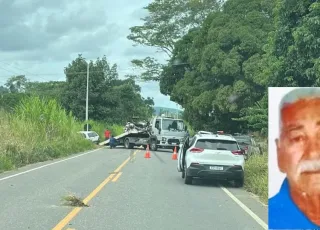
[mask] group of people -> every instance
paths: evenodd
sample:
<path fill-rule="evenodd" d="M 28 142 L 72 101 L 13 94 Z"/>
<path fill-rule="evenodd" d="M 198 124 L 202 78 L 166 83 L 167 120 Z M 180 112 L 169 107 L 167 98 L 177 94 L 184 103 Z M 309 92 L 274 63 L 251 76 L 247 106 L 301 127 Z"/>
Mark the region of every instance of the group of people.
<path fill-rule="evenodd" d="M 109 140 L 109 145 L 111 149 L 116 147 L 117 143 L 117 140 L 116 140 L 108 129 L 106 129 L 105 132 L 105 140 Z"/>

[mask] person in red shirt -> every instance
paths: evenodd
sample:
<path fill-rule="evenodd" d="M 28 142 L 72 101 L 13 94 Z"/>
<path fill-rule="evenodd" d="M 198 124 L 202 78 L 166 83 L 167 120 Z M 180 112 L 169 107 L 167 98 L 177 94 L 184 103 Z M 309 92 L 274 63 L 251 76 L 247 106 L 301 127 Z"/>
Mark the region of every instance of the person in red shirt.
<path fill-rule="evenodd" d="M 108 140 L 110 136 L 111 132 L 107 129 L 105 131 L 105 140 Z"/>

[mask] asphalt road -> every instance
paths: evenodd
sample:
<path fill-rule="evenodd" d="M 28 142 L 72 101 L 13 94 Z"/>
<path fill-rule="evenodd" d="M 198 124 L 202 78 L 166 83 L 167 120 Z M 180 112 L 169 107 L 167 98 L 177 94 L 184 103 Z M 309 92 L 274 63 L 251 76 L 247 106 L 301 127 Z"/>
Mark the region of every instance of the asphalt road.
<path fill-rule="evenodd" d="M 88 153 L 80 154 L 64 159 L 30 165 L 15 171 L 0 174 L 0 229 L 13 230 L 22 230 L 26 229 L 37 230 L 55 229 L 94 230 L 184 230 L 197 229 L 201 230 L 216 229 L 237 229 L 241 230 L 266 229 L 267 217 L 267 207 L 260 203 L 257 198 L 241 189 L 230 186 L 208 183 L 195 180 L 193 185 L 185 185 L 181 176 L 176 169 L 177 161 L 171 159 L 171 152 L 161 151 L 151 152 L 151 159 L 145 159 L 143 149 L 133 151 L 122 149 L 108 149 L 104 148 Z M 73 194 L 83 199 L 90 207 L 70 207 L 61 205 L 61 198 L 69 194 Z"/>

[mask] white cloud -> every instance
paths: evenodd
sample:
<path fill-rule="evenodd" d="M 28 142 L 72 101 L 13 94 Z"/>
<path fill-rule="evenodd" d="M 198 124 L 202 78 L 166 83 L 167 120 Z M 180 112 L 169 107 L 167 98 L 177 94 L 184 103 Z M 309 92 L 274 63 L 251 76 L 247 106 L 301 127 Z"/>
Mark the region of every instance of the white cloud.
<path fill-rule="evenodd" d="M 9 77 L 16 74 L 24 74 L 31 80 L 43 81 L 64 79 L 63 69 L 81 52 L 86 59 L 95 59 L 106 54 L 108 61 L 112 64 L 117 63 L 121 77 L 131 72 L 131 60 L 135 58 L 143 58 L 147 56 L 157 57 L 163 63 L 165 55 L 157 53 L 155 49 L 146 47 L 132 47 L 133 43 L 126 39 L 130 27 L 141 24 L 140 18 L 145 17 L 147 12 L 142 8 L 152 1 L 150 0 L 126 0 L 110 1 L 98 0 L 94 1 L 86 0 L 15 0 L 8 1 L 0 0 L 0 84 L 4 84 Z M 143 97 L 153 97 L 157 106 L 165 106 L 176 108 L 176 104 L 170 101 L 168 97 L 161 94 L 158 83 L 141 83 Z"/>

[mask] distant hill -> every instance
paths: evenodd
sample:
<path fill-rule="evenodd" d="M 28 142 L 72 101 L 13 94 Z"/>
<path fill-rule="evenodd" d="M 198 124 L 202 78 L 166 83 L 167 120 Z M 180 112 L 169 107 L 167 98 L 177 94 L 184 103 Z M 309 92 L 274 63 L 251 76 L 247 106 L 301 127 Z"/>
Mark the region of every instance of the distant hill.
<path fill-rule="evenodd" d="M 182 113 L 183 111 L 179 109 L 170 108 L 162 107 L 155 106 L 154 109 L 154 115 L 159 115 L 160 111 L 167 111 L 169 113 Z"/>

